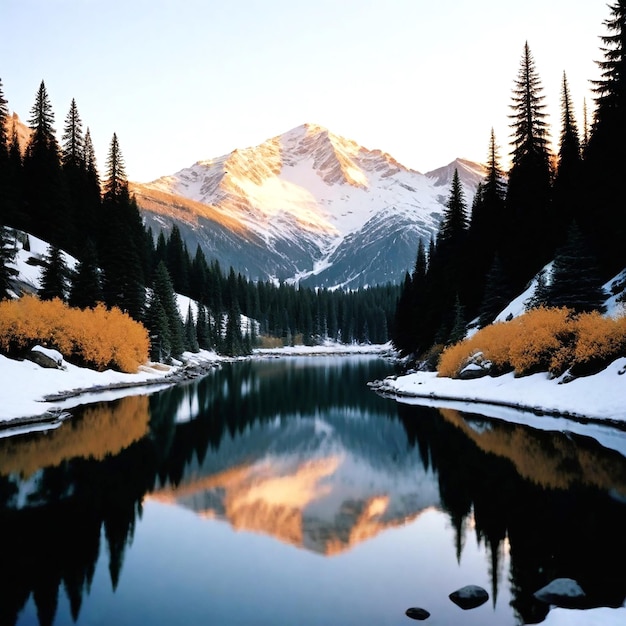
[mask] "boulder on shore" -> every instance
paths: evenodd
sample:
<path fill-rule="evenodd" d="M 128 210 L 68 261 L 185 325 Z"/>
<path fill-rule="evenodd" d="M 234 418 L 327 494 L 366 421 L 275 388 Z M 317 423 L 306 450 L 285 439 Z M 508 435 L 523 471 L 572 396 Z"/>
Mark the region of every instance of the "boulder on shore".
<path fill-rule="evenodd" d="M 574 608 L 579 607 L 584 603 L 586 596 L 585 592 L 575 580 L 568 578 L 556 578 L 548 584 L 534 593 L 534 597 L 543 602 L 557 606 L 567 608 Z"/>
<path fill-rule="evenodd" d="M 63 362 L 63 357 L 60 352 L 38 345 L 32 348 L 25 356 L 26 359 L 35 363 L 44 368 L 55 369 L 65 369 Z"/>

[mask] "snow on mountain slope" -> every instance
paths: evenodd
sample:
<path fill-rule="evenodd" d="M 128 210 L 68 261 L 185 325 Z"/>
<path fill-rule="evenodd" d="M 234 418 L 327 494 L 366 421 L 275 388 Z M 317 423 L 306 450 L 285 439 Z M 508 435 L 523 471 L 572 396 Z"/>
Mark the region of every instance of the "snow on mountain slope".
<path fill-rule="evenodd" d="M 236 150 L 228 155 L 199 162 L 190 167 L 147 184 L 133 186 L 147 223 L 158 228 L 167 228 L 176 222 L 189 245 L 200 244 L 209 255 L 233 266 L 252 278 L 293 280 L 306 277 L 310 284 L 357 286 L 399 280 L 412 265 L 419 237 L 429 238 L 438 229 L 455 166 L 459 171 L 469 205 L 482 170 L 480 165 L 458 160 L 428 175 L 404 167 L 384 152 L 367 149 L 320 126 L 305 124 L 254 147 Z M 377 257 L 384 260 L 385 269 L 373 266 L 372 260 Z"/>

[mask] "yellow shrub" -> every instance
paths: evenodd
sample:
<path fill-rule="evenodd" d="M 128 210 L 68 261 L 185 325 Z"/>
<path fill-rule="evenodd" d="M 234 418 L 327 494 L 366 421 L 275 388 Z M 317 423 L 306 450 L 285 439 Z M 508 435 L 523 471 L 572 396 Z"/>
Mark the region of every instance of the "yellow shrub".
<path fill-rule="evenodd" d="M 113 368 L 128 372 L 135 372 L 140 364 L 148 359 L 149 339 L 145 327 L 116 308 L 108 309 L 101 303 L 93 309 L 82 310 L 69 307 L 60 300 L 42 301 L 33 296 L 25 296 L 18 300 L 0 302 L 0 350 L 6 353 L 19 352 L 38 343 L 59 350 L 67 360 L 74 360 L 98 370 Z"/>
<path fill-rule="evenodd" d="M 571 312 L 564 308 L 545 308 L 541 307 L 532 310 L 510 322 L 510 363 L 517 375 L 523 375 L 537 371 L 549 371 L 553 373 L 560 373 L 566 369 L 567 362 L 571 360 L 572 347 L 574 335 L 571 319 Z"/>
<path fill-rule="evenodd" d="M 518 376 L 538 371 L 548 371 L 558 376 L 570 368 L 586 373 L 593 369 L 600 369 L 619 356 L 626 356 L 626 317 L 616 319 L 606 318 L 597 313 L 588 313 L 575 316 L 572 311 L 564 308 L 538 308 L 508 322 L 493 324 L 482 329 L 468 339 L 447 348 L 441 356 L 438 367 L 439 376 L 455 377 L 470 357 L 478 352 L 482 352 L 485 358 L 493 363 L 495 373 L 513 369 Z"/>
<path fill-rule="evenodd" d="M 576 367 L 594 363 L 607 363 L 620 356 L 626 355 L 626 317 L 614 319 L 602 317 L 598 312 L 580 314 L 575 320 L 576 332 L 576 342 L 573 353 L 572 366 Z"/>

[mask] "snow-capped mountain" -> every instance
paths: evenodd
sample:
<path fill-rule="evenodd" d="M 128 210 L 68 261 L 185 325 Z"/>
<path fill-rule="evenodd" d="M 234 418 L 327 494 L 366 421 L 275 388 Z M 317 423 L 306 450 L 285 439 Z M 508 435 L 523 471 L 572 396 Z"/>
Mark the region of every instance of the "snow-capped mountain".
<path fill-rule="evenodd" d="M 367 149 L 320 126 L 305 124 L 254 147 L 236 150 L 227 155 L 197 163 L 190 167 L 147 184 L 132 186 L 146 221 L 157 232 L 177 224 L 192 254 L 199 243 L 208 258 L 216 258 L 226 267 L 231 266 L 253 279 L 299 280 L 310 285 L 331 287 L 340 286 L 353 287 L 399 281 L 413 265 L 419 238 L 427 239 L 438 230 L 454 170 L 458 169 L 469 206 L 477 184 L 484 174 L 483 166 L 459 159 L 443 168 L 424 174 L 406 168 L 384 152 Z"/>

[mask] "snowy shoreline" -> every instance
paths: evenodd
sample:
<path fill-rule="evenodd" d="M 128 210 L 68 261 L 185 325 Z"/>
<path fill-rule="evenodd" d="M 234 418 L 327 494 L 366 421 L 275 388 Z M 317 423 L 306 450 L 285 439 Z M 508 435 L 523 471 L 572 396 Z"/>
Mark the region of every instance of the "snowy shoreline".
<path fill-rule="evenodd" d="M 102 373 L 63 362 L 63 369 L 43 368 L 28 360 L 18 361 L 0 355 L 0 380 L 5 381 L 0 391 L 0 437 L 57 428 L 70 416 L 68 409 L 91 402 L 113 400 L 124 396 L 141 394 L 178 384 L 203 375 L 219 364 L 235 360 L 254 358 L 276 358 L 296 356 L 343 356 L 363 354 L 379 354 L 383 356 L 392 352 L 389 344 L 369 346 L 327 344 L 313 347 L 300 346 L 271 349 L 256 349 L 252 356 L 235 358 L 219 356 L 216 352 L 203 350 L 198 353 L 185 353 L 184 362 L 171 366 L 159 364 L 146 364 L 135 375 L 108 370 Z"/>

